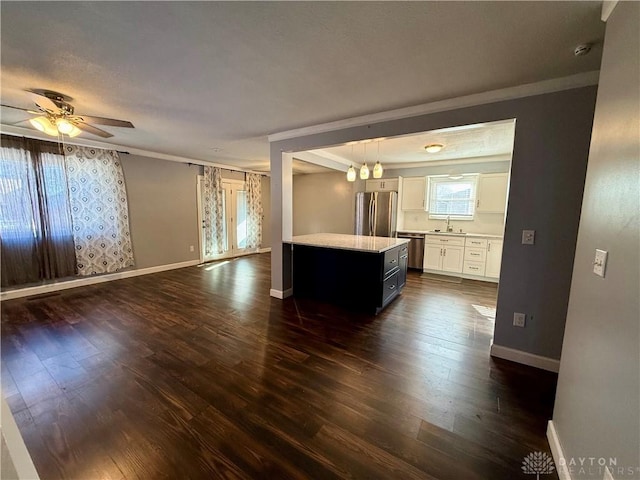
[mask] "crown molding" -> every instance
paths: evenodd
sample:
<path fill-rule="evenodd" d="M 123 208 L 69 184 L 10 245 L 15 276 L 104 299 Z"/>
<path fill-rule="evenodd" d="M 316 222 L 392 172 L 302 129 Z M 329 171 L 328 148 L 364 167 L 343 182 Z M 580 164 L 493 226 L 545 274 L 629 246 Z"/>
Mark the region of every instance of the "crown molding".
<path fill-rule="evenodd" d="M 615 8 L 618 3 L 618 0 L 604 0 L 602 4 L 601 17 L 602 22 L 607 22 L 611 14 Z"/>
<path fill-rule="evenodd" d="M 270 175 L 267 173 L 250 170 L 227 164 L 214 162 L 151 151 L 123 145 L 98 141 L 84 138 L 75 137 L 70 141 L 64 140 L 64 144 L 98 148 L 110 150 L 116 150 L 120 153 L 125 153 L 152 158 L 181 163 L 217 167 L 224 169 L 249 173 L 256 173 L 262 175 Z M 19 136 L 53 142 L 57 141 L 52 137 L 40 132 L 27 128 L 8 125 L 0 124 L 0 133 Z"/>
<path fill-rule="evenodd" d="M 501 101 L 514 99 L 594 85 L 597 85 L 600 71 L 596 70 L 559 78 L 475 94 L 393 110 L 355 117 L 276 133 L 268 135 L 269 142 L 273 142 L 360 126 L 422 115 Z"/>

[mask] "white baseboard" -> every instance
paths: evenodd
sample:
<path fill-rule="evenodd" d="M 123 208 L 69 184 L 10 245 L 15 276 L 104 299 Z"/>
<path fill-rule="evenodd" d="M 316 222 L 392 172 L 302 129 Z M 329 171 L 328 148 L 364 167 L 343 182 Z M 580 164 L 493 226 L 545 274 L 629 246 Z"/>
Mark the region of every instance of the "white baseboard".
<path fill-rule="evenodd" d="M 552 358 L 540 356 L 527 352 L 506 347 L 494 344 L 492 344 L 490 351 L 491 356 L 500 358 L 549 371 L 557 373 L 559 370 L 560 361 Z"/>
<path fill-rule="evenodd" d="M 270 296 L 280 299 L 284 299 L 290 297 L 292 294 L 292 288 L 290 288 L 283 291 L 282 290 L 270 289 Z"/>
<path fill-rule="evenodd" d="M 549 443 L 559 480 L 571 480 L 571 476 L 565 460 L 565 456 L 553 422 L 551 419 L 548 423 L 547 432 L 546 431 L 547 437 Z"/>
<path fill-rule="evenodd" d="M 85 286 L 112 281 L 120 279 L 155 273 L 198 265 L 200 260 L 191 260 L 183 262 L 131 270 L 96 276 L 80 278 L 31 287 L 0 292 L 0 301 L 36 295 Z"/>
<path fill-rule="evenodd" d="M 4 438 L 7 449 L 18 479 L 23 480 L 39 480 L 39 477 L 11 411 L 2 394 L 0 394 L 0 402 L 1 421 L 2 429 L 1 434 Z"/>
<path fill-rule="evenodd" d="M 266 253 L 271 252 L 271 247 L 266 247 L 264 248 L 260 248 L 258 249 L 258 253 Z"/>

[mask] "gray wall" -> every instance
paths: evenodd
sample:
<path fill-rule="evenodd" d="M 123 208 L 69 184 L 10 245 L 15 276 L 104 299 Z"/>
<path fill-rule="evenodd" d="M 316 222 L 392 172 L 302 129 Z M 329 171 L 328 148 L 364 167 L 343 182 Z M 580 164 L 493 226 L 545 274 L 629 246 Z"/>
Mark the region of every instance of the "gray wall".
<path fill-rule="evenodd" d="M 512 165 L 511 187 L 506 221 L 505 238 L 494 343 L 558 360 L 560 356 L 570 285 L 597 87 L 583 87 L 569 90 L 390 121 L 279 141 L 271 143 L 272 175 L 281 176 L 287 169 L 280 166 L 282 152 L 300 151 L 367 138 L 386 137 L 460 125 L 517 118 Z M 291 284 L 288 251 L 277 242 L 277 229 L 287 225 L 281 213 L 282 202 L 275 202 L 272 212 L 274 248 L 278 253 L 272 257 L 272 289 L 287 290 Z M 536 229 L 536 246 L 520 245 L 522 229 Z M 512 327 L 513 311 L 524 312 L 531 316 L 525 328 Z M 286 180 L 283 175 L 274 186 L 273 195 L 278 197 L 286 196 Z"/>
<path fill-rule="evenodd" d="M 141 156 L 122 154 L 121 158 L 125 177 L 129 207 L 131 232 L 136 268 L 144 268 L 199 259 L 199 234 L 197 217 L 196 179 L 202 167 Z M 190 245 L 194 245 L 194 252 L 189 251 Z"/>
<path fill-rule="evenodd" d="M 324 232 L 329 233 L 343 233 L 352 234 L 354 230 L 354 222 L 355 196 L 354 183 L 347 182 L 345 173 L 322 173 L 298 175 L 293 176 L 293 235 L 299 235 Z"/>
<path fill-rule="evenodd" d="M 554 423 L 566 457 L 594 457 L 617 458 L 619 467 L 635 467 L 634 474 L 620 475 L 614 471 L 614 478 L 640 478 L 640 280 L 639 276 L 640 254 L 640 139 L 640 4 L 636 2 L 619 2 L 607 23 L 594 125 L 576 253 L 554 414 Z M 595 276 L 591 271 L 596 247 L 608 251 L 609 257 L 605 278 Z M 592 476 L 577 476 L 573 478 L 603 478 L 602 471 Z"/>
<path fill-rule="evenodd" d="M 188 261 L 199 259 L 199 237 L 200 233 L 197 217 L 197 176 L 202 174 L 204 167 L 147 157 L 123 154 L 121 156 L 128 196 L 132 240 L 136 264 L 136 268 L 144 268 Z M 263 226 L 263 247 L 270 246 L 270 183 L 268 177 L 263 176 L 262 193 L 264 213 Z M 243 172 L 222 170 L 222 178 L 243 180 L 245 176 Z M 189 251 L 190 245 L 194 245 L 194 252 Z"/>

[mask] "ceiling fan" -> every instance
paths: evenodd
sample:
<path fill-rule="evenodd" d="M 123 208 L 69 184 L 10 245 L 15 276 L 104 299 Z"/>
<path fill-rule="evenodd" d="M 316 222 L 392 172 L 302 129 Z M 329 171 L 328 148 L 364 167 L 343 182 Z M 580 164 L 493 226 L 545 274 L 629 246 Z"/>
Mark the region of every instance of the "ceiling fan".
<path fill-rule="evenodd" d="M 38 116 L 28 120 L 33 127 L 47 135 L 56 136 L 63 134 L 73 138 L 83 132 L 106 138 L 112 137 L 114 135 L 91 124 L 130 128 L 134 128 L 132 122 L 101 117 L 74 114 L 74 107 L 69 103 L 73 98 L 57 92 L 48 90 L 35 89 L 28 91 L 35 103 L 37 110 L 33 110 L 2 104 L 0 106 L 23 111 Z"/>

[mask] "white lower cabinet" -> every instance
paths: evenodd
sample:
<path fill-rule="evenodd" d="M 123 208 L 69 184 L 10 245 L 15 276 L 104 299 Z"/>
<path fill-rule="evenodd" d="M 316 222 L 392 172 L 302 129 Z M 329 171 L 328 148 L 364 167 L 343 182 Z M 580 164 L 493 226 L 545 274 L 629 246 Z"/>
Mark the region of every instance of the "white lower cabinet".
<path fill-rule="evenodd" d="M 503 240 L 492 239 L 488 241 L 487 249 L 486 266 L 485 276 L 493 278 L 499 278 L 501 266 L 501 261 L 503 245 Z"/>
<path fill-rule="evenodd" d="M 426 235 L 425 242 L 425 252 L 423 264 L 424 270 L 440 271 L 454 273 L 461 273 L 463 268 L 464 252 L 464 238 L 462 237 L 439 235 Z"/>
<path fill-rule="evenodd" d="M 461 273 L 463 269 L 464 247 L 452 246 L 445 246 L 443 252 L 442 271 L 449 272 L 457 273 Z"/>
<path fill-rule="evenodd" d="M 442 270 L 442 254 L 443 248 L 439 245 L 435 245 L 425 244 L 425 252 L 423 266 L 424 270 Z"/>
<path fill-rule="evenodd" d="M 425 249 L 423 267 L 425 271 L 443 272 L 443 273 L 468 275 L 472 278 L 481 277 L 494 280 L 499 279 L 503 240 L 479 237 L 468 237 L 437 234 L 431 235 L 427 234 L 425 238 Z"/>

